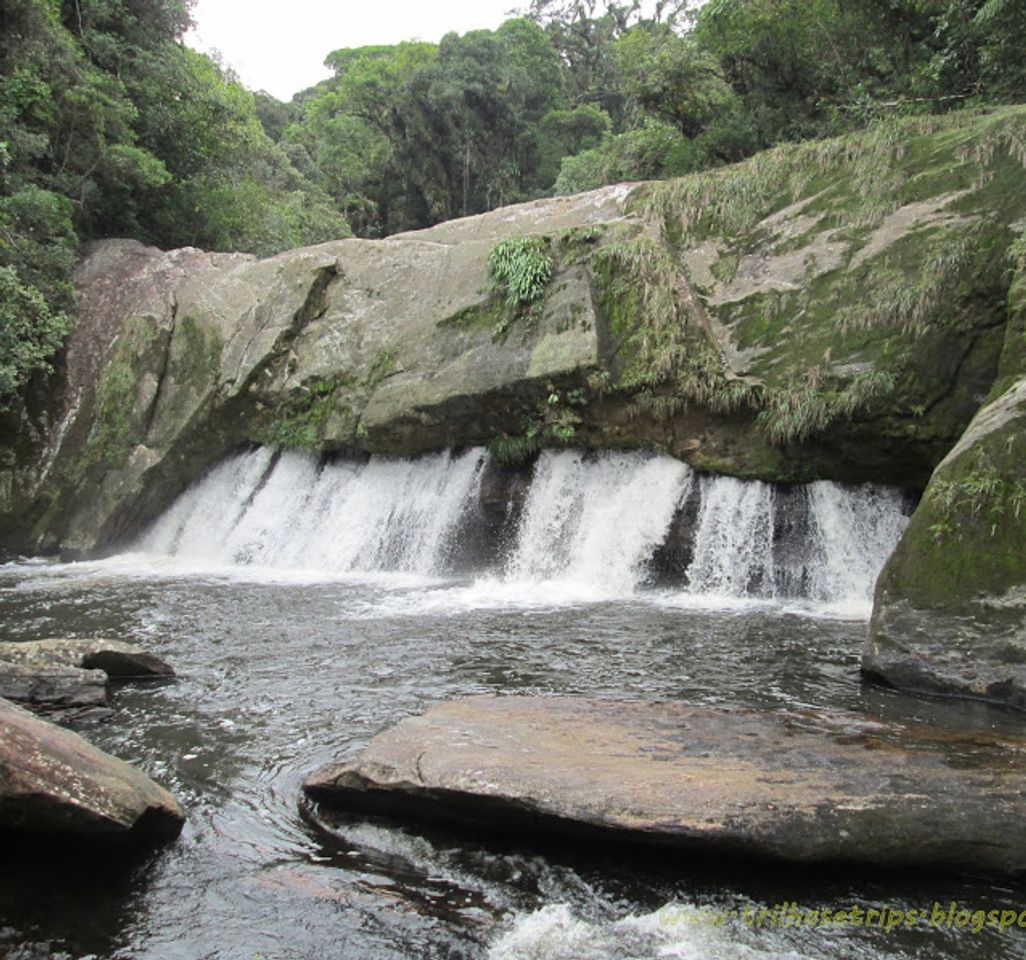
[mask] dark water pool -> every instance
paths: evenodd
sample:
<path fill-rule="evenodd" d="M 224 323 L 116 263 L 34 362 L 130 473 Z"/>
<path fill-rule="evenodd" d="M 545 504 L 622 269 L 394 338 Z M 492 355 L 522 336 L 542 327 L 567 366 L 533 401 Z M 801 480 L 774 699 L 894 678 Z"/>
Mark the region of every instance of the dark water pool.
<path fill-rule="evenodd" d="M 0 860 L 0 955 L 42 942 L 73 957 L 235 960 L 329 958 L 576 958 L 987 958 L 1026 957 L 1026 932 L 961 929 L 924 920 L 890 933 L 876 927 L 755 927 L 749 911 L 792 901 L 804 908 L 934 910 L 1026 909 L 1026 886 L 925 876 L 868 876 L 856 871 L 806 875 L 592 850 L 580 854 L 489 842 L 363 820 L 342 822 L 337 843 L 321 837 L 298 816 L 297 797 L 302 777 L 325 762 L 354 755 L 378 730 L 442 698 L 488 692 L 662 698 L 775 707 L 831 706 L 879 716 L 1021 732 L 1022 720 L 988 708 L 925 703 L 860 685 L 856 666 L 865 623 L 811 616 L 805 610 L 739 604 L 702 609 L 661 593 L 575 604 L 493 582 L 396 580 L 320 582 L 141 566 L 130 558 L 110 564 L 0 566 L 1 639 L 109 635 L 141 642 L 176 665 L 180 679 L 169 685 L 118 689 L 113 718 L 82 730 L 97 745 L 144 768 L 173 791 L 188 809 L 189 821 L 177 844 L 132 867 Z"/>

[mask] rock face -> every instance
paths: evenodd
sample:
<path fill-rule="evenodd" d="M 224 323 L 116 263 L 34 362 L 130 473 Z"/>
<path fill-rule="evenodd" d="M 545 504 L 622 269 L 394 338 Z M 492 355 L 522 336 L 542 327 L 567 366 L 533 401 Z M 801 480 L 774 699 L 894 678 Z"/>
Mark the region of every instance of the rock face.
<path fill-rule="evenodd" d="M 993 387 L 1006 330 L 1008 275 L 1002 259 L 1026 210 L 1019 151 L 1026 109 L 1007 109 L 910 120 L 887 130 L 770 151 L 738 166 L 665 183 L 613 187 L 574 197 L 538 201 L 379 241 L 346 240 L 263 259 L 189 249 L 165 252 L 123 240 L 92 246 L 77 272 L 79 315 L 58 376 L 4 424 L 0 446 L 0 548 L 92 554 L 129 537 L 214 461 L 247 442 L 406 455 L 445 446 L 487 443 L 512 459 L 544 443 L 661 449 L 706 470 L 768 480 L 867 479 L 921 488 Z M 499 241 L 526 235 L 538 237 L 554 271 L 540 302 L 512 308 L 489 276 L 488 255 Z"/>
<path fill-rule="evenodd" d="M 110 678 L 166 678 L 174 676 L 174 670 L 169 664 L 135 644 L 104 638 L 79 638 L 17 642 L 0 642 L 0 661 L 19 664 L 30 669 L 71 668 L 102 671 Z"/>
<path fill-rule="evenodd" d="M 167 679 L 174 676 L 173 668 L 158 657 L 131 643 L 101 638 L 83 639 L 55 639 L 21 642 L 0 642 L 0 695 L 62 722 L 70 722 L 103 716 L 108 698 L 108 679 Z"/>
<path fill-rule="evenodd" d="M 938 466 L 904 536 L 878 579 L 870 631 L 863 657 L 864 673 L 906 690 L 981 699 L 1026 709 L 1026 259 L 1020 259 L 1009 296 L 1009 320 L 998 382 L 961 439 Z"/>
<path fill-rule="evenodd" d="M 184 813 L 172 795 L 135 768 L 100 751 L 75 734 L 44 721 L 6 701 L 0 699 L 0 833 L 10 841 L 96 842 L 144 845 L 169 841 L 178 835 L 184 822 Z"/>
<path fill-rule="evenodd" d="M 423 716 L 410 718 L 374 738 L 355 762 L 331 766 L 311 776 L 303 786 L 315 821 L 332 807 L 420 820 L 432 819 L 478 830 L 512 833 L 527 839 L 542 831 L 557 837 L 598 838 L 664 846 L 699 854 L 769 857 L 794 863 L 845 861 L 894 867 L 913 866 L 1016 874 L 1026 870 L 1026 837 L 1020 827 L 1026 811 L 1026 741 L 984 740 L 933 730 L 916 731 L 846 716 L 765 714 L 749 710 L 653 703 L 526 697 L 476 697 L 434 706 Z"/>
<path fill-rule="evenodd" d="M 95 715 L 95 711 L 105 708 L 107 703 L 107 674 L 100 670 L 86 670 L 73 666 L 45 665 L 30 666 L 0 658 L 0 697 L 25 705 L 34 711 L 64 720 L 72 720 Z"/>

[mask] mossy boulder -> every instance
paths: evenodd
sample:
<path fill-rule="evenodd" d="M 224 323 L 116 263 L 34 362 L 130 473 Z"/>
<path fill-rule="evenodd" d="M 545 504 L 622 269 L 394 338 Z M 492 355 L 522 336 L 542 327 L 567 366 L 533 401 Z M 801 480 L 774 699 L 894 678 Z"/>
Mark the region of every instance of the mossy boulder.
<path fill-rule="evenodd" d="M 939 465 L 908 528 L 878 581 L 869 638 L 864 652 L 862 669 L 869 675 L 904 689 L 985 699 L 1026 709 L 1026 363 L 1024 359 L 1026 308 L 1026 269 L 1020 267 L 1009 297 L 1010 315 L 1000 377 L 990 401 L 980 410 L 961 439 Z"/>
<path fill-rule="evenodd" d="M 578 196 L 536 201 L 378 241 L 342 240 L 265 259 L 190 250 L 164 252 L 123 240 L 90 247 L 78 270 L 79 318 L 57 375 L 13 416 L 0 447 L 0 548 L 89 555 L 126 541 L 209 464 L 250 442 L 407 456 L 452 445 L 489 443 L 504 459 L 523 459 L 548 444 L 660 450 L 709 471 L 774 481 L 875 480 L 920 490 L 992 389 L 1009 336 L 1007 252 L 1025 215 L 1026 107 L 901 120 L 835 140 L 777 148 L 739 165 L 664 183 L 611 187 Z M 493 252 L 518 237 L 546 263 L 527 300 L 496 281 Z"/>

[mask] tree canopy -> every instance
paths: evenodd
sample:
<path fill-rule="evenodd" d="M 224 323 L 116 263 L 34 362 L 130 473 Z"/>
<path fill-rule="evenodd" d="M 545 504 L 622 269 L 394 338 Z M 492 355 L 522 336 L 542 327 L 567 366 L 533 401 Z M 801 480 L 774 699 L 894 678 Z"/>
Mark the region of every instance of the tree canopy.
<path fill-rule="evenodd" d="M 335 50 L 326 57 L 334 76 L 286 103 L 245 89 L 217 62 L 182 45 L 192 0 L 4 0 L 0 22 L 0 407 L 49 362 L 71 323 L 71 268 L 81 242 L 105 236 L 128 236 L 165 247 L 189 245 L 262 254 L 350 234 L 376 237 L 534 197 L 581 190 L 617 181 L 665 177 L 732 161 L 778 143 L 839 133 L 897 113 L 938 111 L 968 104 L 1023 100 L 1026 95 L 1026 62 L 1021 56 L 1026 0 L 709 0 L 696 12 L 683 0 L 537 0 L 497 29 L 446 35 L 438 44 L 415 42 Z"/>

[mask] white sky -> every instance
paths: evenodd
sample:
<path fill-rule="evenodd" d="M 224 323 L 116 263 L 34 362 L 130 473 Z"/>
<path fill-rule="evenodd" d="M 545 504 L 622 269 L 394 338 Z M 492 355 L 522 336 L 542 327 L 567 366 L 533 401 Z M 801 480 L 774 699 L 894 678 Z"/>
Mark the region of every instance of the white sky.
<path fill-rule="evenodd" d="M 374 44 L 391 44 L 413 39 L 435 42 L 451 30 L 461 33 L 480 28 L 494 29 L 506 19 L 511 8 L 526 7 L 528 0 L 448 0 L 442 3 L 423 0 L 332 0 L 197 0 L 192 14 L 197 27 L 185 37 L 190 46 L 206 52 L 219 51 L 227 65 L 233 68 L 245 86 L 253 90 L 264 90 L 287 102 L 296 93 L 331 75 L 322 64 L 327 54 L 336 49 Z"/>

